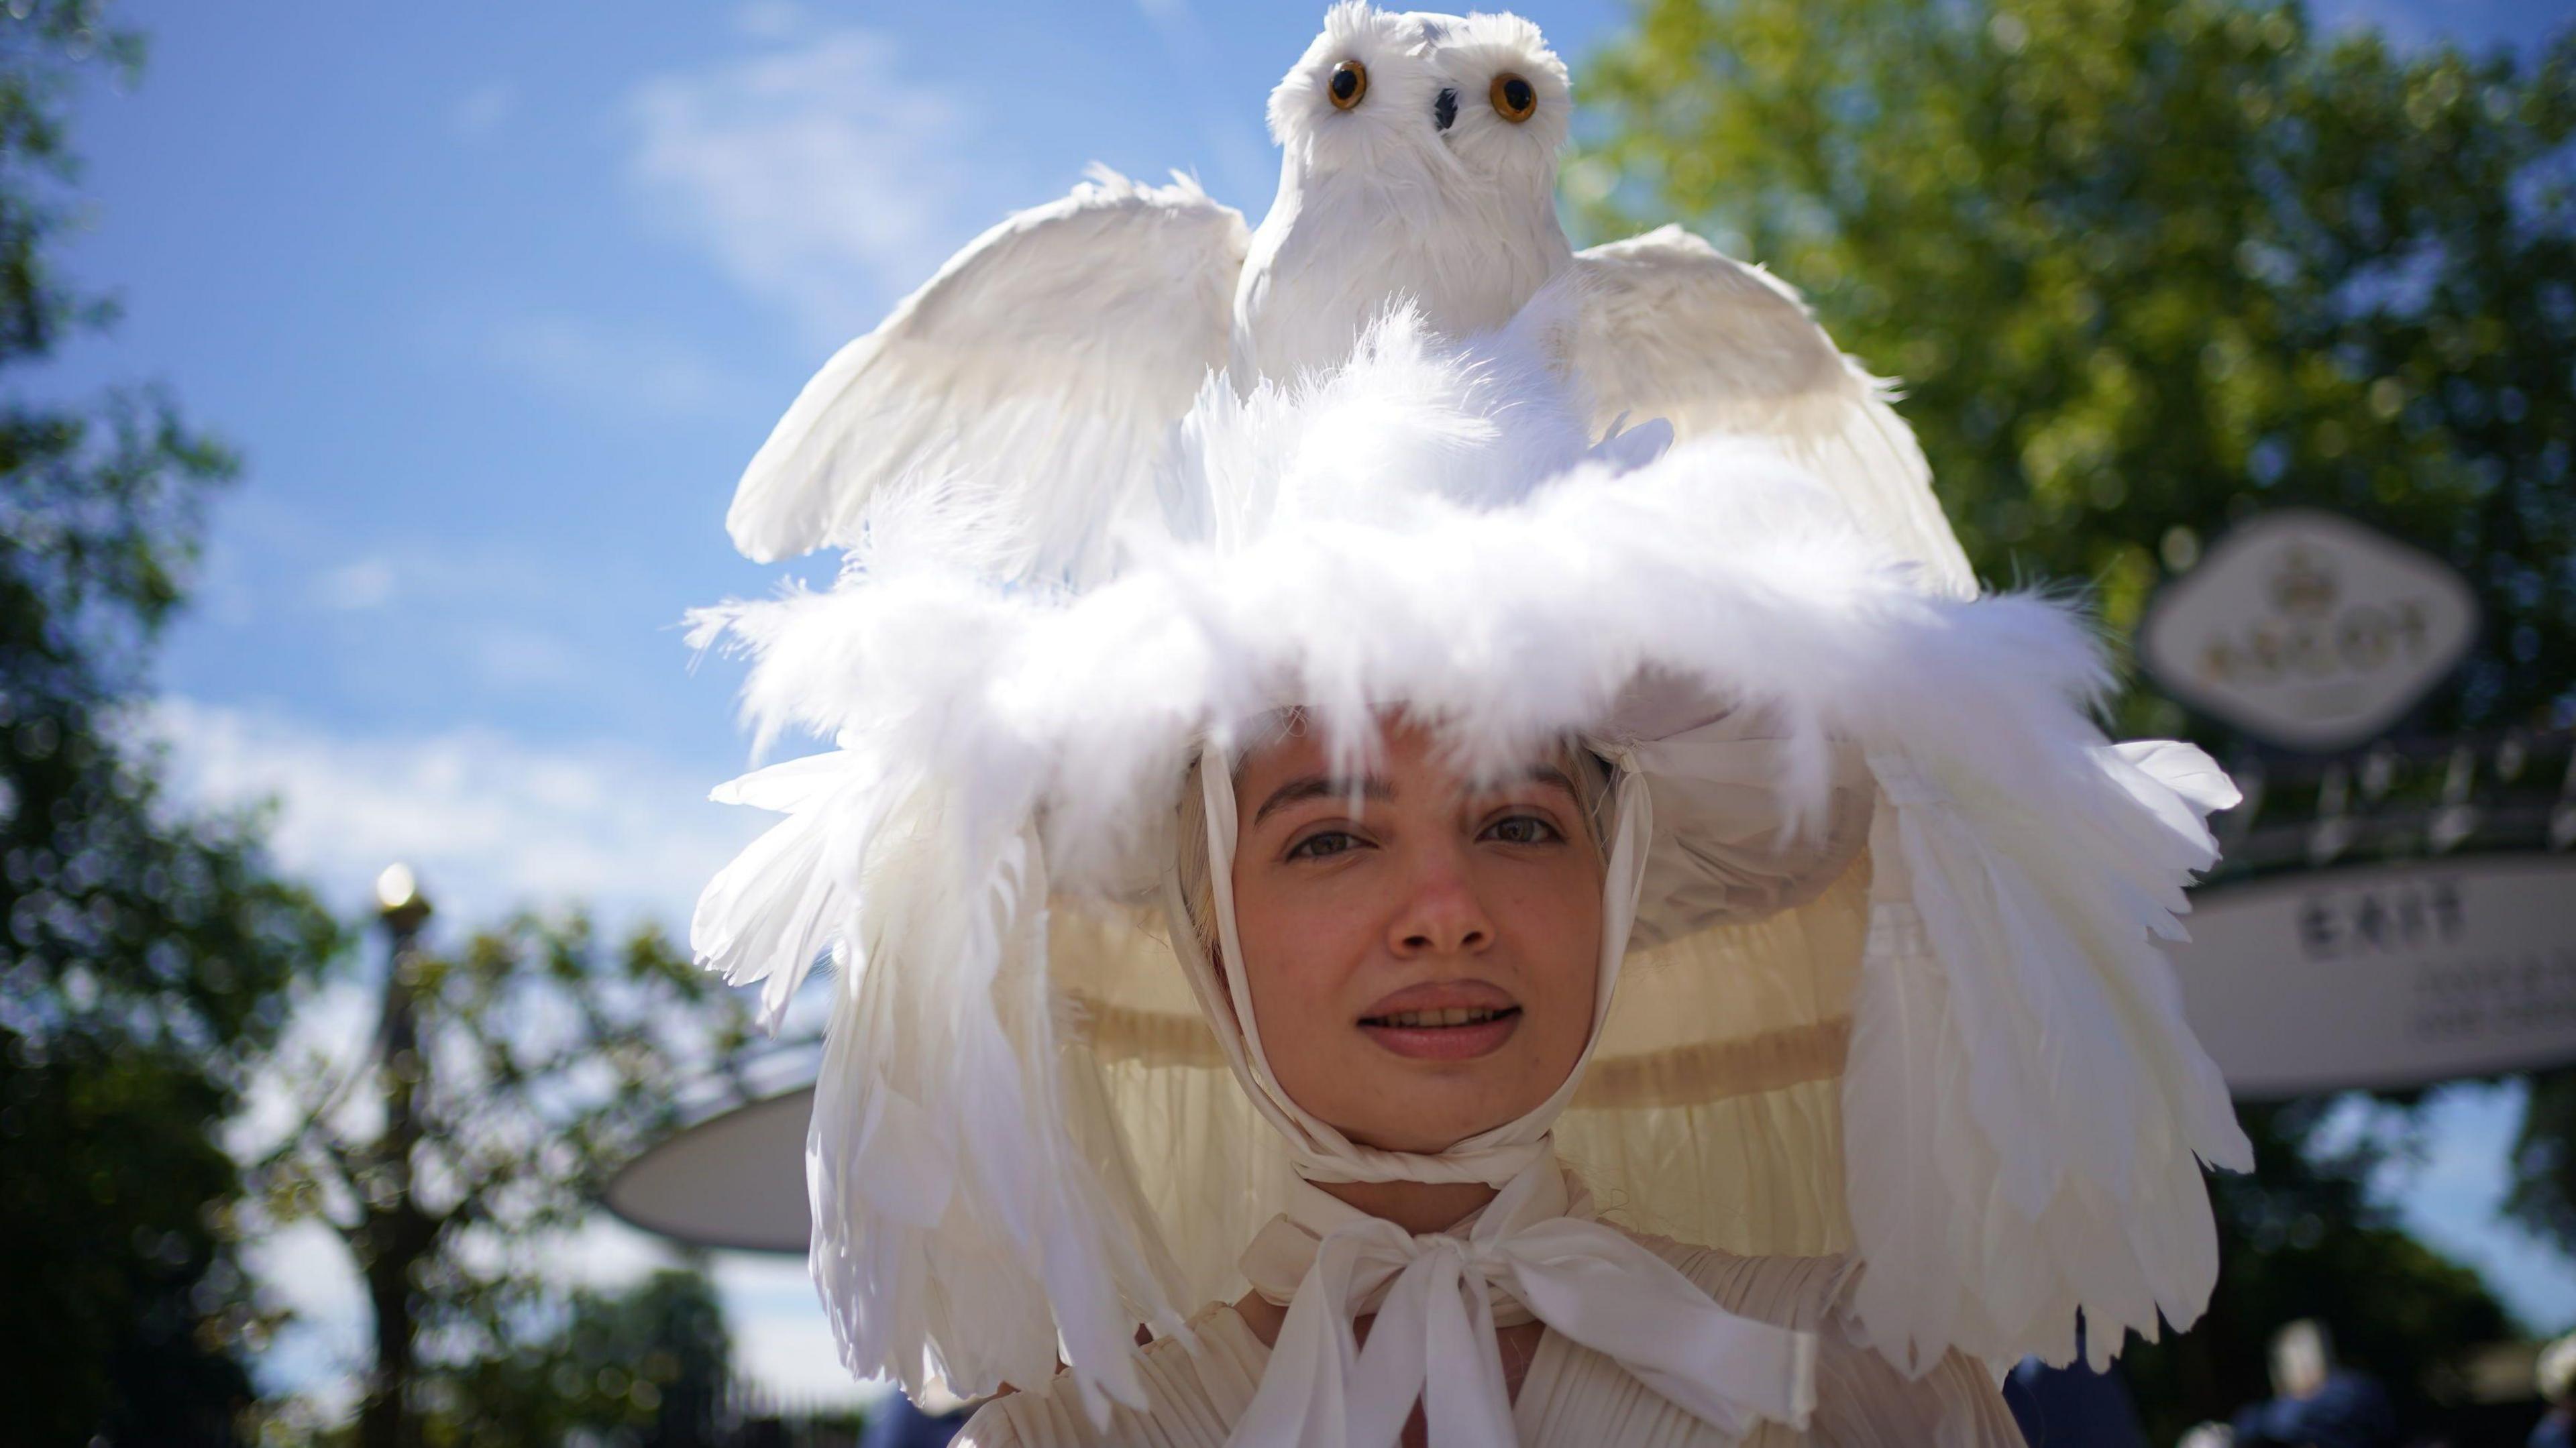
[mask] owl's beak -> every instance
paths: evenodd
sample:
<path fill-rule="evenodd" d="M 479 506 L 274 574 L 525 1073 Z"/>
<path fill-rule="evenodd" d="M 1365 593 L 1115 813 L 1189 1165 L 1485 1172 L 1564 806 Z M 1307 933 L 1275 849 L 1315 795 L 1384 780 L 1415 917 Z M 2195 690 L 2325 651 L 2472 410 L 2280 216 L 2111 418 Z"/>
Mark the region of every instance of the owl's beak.
<path fill-rule="evenodd" d="M 1444 88 L 1438 92 L 1433 109 L 1437 130 L 1444 132 L 1452 127 L 1457 117 L 1458 97 L 1455 88 Z"/>

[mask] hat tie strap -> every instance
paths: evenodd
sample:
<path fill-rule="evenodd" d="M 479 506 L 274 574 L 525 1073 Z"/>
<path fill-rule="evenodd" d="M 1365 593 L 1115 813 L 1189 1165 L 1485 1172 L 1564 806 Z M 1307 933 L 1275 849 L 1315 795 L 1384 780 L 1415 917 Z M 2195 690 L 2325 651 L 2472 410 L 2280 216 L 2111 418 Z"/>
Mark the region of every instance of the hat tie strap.
<path fill-rule="evenodd" d="M 1722 1432 L 1740 1437 L 1764 1419 L 1803 1428 L 1813 1405 L 1814 1336 L 1730 1314 L 1667 1262 L 1592 1216 L 1590 1200 L 1550 1156 L 1522 1171 L 1482 1211 L 1446 1232 L 1414 1235 L 1309 1186 L 1254 1239 L 1241 1264 L 1258 1293 L 1289 1308 L 1258 1390 L 1227 1442 L 1305 1448 L 1377 1448 L 1395 1441 L 1418 1398 L 1423 1403 L 1432 1448 L 1489 1448 L 1514 1441 L 1509 1397 L 1494 1330 L 1533 1320 L 1609 1358 L 1652 1390 Z M 1358 1344 L 1354 1318 L 1376 1313 L 1365 1347 Z"/>

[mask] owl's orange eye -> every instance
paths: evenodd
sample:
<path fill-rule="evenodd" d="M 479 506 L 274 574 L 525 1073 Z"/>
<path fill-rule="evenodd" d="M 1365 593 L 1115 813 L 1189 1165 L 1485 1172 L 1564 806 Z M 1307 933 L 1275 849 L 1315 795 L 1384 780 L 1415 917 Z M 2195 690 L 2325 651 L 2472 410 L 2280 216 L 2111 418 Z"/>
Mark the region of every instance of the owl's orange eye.
<path fill-rule="evenodd" d="M 1495 75 L 1489 90 L 1489 98 L 1494 109 L 1505 119 L 1516 124 L 1527 121 L 1537 109 L 1537 98 L 1533 85 L 1520 75 L 1506 72 Z"/>
<path fill-rule="evenodd" d="M 1347 111 L 1358 105 L 1366 94 L 1368 82 L 1366 68 L 1360 61 L 1347 59 L 1336 65 L 1327 83 L 1328 95 L 1336 108 Z"/>

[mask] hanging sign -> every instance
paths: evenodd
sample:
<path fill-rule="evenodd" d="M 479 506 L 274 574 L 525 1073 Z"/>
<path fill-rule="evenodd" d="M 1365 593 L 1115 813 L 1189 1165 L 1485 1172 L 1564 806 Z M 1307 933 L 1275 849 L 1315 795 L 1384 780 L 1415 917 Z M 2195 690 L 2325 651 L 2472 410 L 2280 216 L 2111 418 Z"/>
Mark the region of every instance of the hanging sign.
<path fill-rule="evenodd" d="M 604 1196 L 608 1209 L 632 1225 L 692 1245 L 803 1254 L 810 1236 L 803 1153 L 815 1094 L 810 1086 L 729 1110 L 687 1128 L 646 1150 L 611 1179 Z"/>
<path fill-rule="evenodd" d="M 2458 572 L 2437 558 L 2337 515 L 2308 509 L 2285 509 L 2260 515 L 2227 533 L 2196 568 L 2157 593 L 2141 626 L 2140 659 L 2155 682 L 2176 699 L 2266 742 L 2300 750 L 2330 753 L 2368 742 L 2396 721 L 2456 665 L 2477 633 L 2476 598 Z"/>
<path fill-rule="evenodd" d="M 2355 1087 L 2392 1088 L 2576 1061 L 2576 856 L 2496 854 L 2291 874 L 2199 893 L 2184 922 L 2192 941 L 2169 948 L 2191 1025 L 2236 1095 L 2273 1098 Z"/>

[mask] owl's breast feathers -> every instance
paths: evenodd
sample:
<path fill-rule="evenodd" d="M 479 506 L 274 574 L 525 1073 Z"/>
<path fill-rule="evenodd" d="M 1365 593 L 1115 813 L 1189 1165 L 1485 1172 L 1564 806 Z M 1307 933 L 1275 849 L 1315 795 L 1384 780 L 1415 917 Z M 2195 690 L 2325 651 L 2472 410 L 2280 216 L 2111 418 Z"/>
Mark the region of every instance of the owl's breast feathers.
<path fill-rule="evenodd" d="M 1399 298 L 1413 301 L 1434 329 L 1454 336 L 1488 332 L 1504 326 L 1543 285 L 1571 265 L 1573 252 L 1556 223 L 1552 198 L 1536 208 L 1485 195 L 1462 196 L 1417 186 L 1398 188 L 1368 180 L 1326 176 L 1283 191 L 1254 238 L 1236 293 L 1233 351 L 1239 385 L 1253 376 L 1284 379 L 1345 360 L 1359 336 Z"/>

